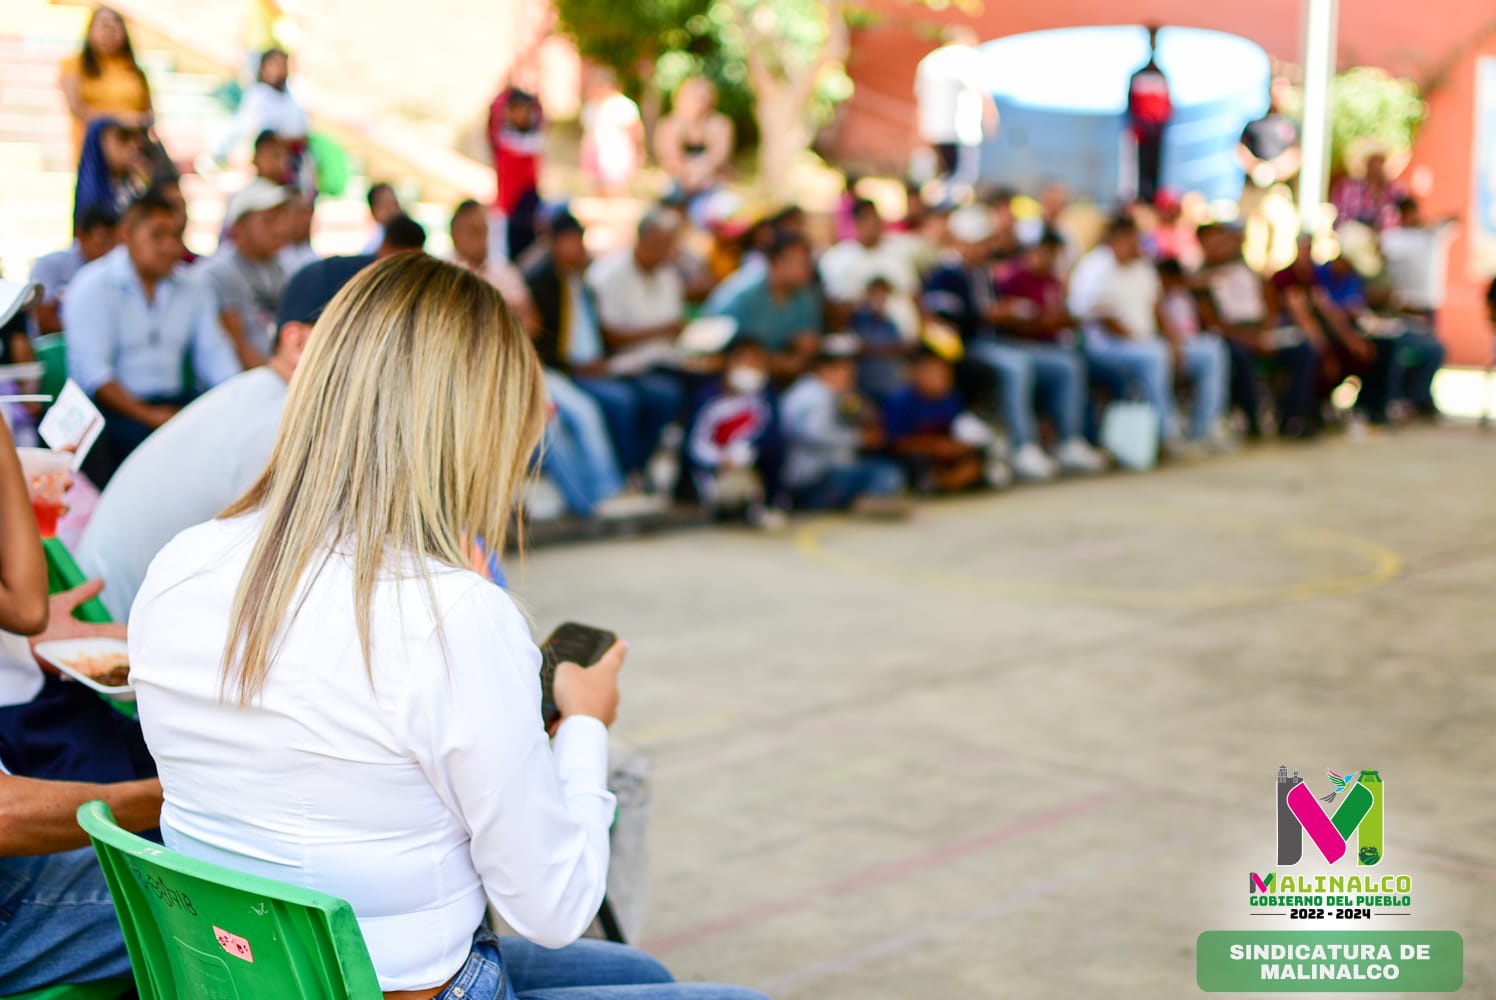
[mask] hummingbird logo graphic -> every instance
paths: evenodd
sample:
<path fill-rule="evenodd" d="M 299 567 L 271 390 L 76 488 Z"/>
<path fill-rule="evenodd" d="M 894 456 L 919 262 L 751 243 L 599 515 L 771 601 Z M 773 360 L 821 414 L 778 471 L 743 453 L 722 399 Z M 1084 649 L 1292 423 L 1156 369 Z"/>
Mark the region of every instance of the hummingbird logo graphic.
<path fill-rule="evenodd" d="M 1342 775 L 1332 770 L 1327 769 L 1326 773 L 1333 787 L 1332 791 L 1327 796 L 1321 796 L 1319 800 L 1328 804 L 1333 802 L 1338 795 L 1345 791 L 1348 785 L 1353 785 L 1359 778 L 1362 772 L 1358 771 L 1351 775 L 1347 776 Z"/>

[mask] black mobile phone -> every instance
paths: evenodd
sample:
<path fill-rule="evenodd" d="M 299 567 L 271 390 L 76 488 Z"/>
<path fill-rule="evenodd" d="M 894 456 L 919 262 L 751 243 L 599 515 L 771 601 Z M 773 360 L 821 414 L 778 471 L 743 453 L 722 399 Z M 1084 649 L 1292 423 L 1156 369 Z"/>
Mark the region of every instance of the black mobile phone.
<path fill-rule="evenodd" d="M 597 663 L 617 641 L 617 636 L 612 632 L 573 622 L 566 622 L 557 627 L 540 647 L 542 654 L 541 678 L 542 694 L 542 712 L 545 725 L 548 729 L 560 715 L 554 700 L 553 684 L 556 667 L 563 662 L 574 662 L 583 667 L 589 667 Z"/>

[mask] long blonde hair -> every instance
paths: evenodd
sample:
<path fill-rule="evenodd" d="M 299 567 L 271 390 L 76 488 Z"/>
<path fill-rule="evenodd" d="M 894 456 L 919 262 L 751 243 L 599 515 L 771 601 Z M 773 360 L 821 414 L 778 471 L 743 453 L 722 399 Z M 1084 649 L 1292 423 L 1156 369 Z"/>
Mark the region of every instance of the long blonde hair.
<path fill-rule="evenodd" d="M 491 551 L 503 551 L 512 507 L 543 428 L 544 387 L 540 365 L 530 342 L 496 290 L 482 278 L 423 254 L 401 254 L 364 270 L 339 292 L 317 322 L 291 384 L 274 452 L 260 480 L 220 517 L 260 511 L 264 519 L 234 600 L 223 665 L 223 691 L 236 684 L 240 704 L 248 704 L 262 690 L 281 634 L 296 612 L 293 601 L 309 569 L 316 572 L 334 548 L 352 552 L 356 627 L 366 665 L 370 664 L 370 605 L 379 574 L 412 560 L 436 612 L 428 560 L 456 567 L 469 566 L 467 547 L 480 535 Z"/>

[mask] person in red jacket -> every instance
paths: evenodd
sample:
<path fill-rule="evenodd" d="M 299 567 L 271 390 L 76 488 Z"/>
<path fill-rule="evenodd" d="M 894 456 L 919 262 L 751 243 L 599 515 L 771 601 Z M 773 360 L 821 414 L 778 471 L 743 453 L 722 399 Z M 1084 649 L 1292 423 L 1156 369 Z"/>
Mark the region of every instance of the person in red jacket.
<path fill-rule="evenodd" d="M 1172 103 L 1167 79 L 1157 63 L 1158 28 L 1151 25 L 1148 29 L 1149 41 L 1149 57 L 1147 63 L 1131 77 L 1128 95 L 1128 121 L 1137 149 L 1137 197 L 1152 202 L 1159 188 L 1162 143 L 1164 132 L 1172 116 Z"/>
<path fill-rule="evenodd" d="M 497 180 L 495 209 L 508 218 L 508 251 L 511 259 L 516 259 L 535 240 L 535 219 L 540 204 L 538 185 L 541 160 L 544 149 L 544 122 L 540 101 L 535 95 L 513 86 L 505 86 L 490 107 L 488 133 Z"/>

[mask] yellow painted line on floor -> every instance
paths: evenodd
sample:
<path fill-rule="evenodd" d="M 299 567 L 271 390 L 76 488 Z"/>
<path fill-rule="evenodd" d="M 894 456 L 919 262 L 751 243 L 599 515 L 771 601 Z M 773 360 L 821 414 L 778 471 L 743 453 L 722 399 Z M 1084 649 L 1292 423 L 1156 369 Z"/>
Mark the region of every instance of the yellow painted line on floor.
<path fill-rule="evenodd" d="M 838 550 L 826 544 L 833 521 L 825 521 L 805 527 L 794 537 L 796 550 L 809 561 L 851 575 L 875 577 L 903 584 L 918 584 L 946 591 L 1030 602 L 1075 602 L 1126 608 L 1166 609 L 1195 608 L 1260 603 L 1284 603 L 1355 594 L 1381 586 L 1400 576 L 1405 564 L 1397 552 L 1375 541 L 1349 533 L 1305 525 L 1285 525 L 1232 515 L 1203 515 L 1176 511 L 1153 510 L 1132 513 L 1140 519 L 1176 524 L 1183 518 L 1234 532 L 1248 531 L 1287 545 L 1348 553 L 1367 563 L 1365 571 L 1279 584 L 1247 587 L 1196 586 L 1163 588 L 1131 588 L 986 579 L 968 574 L 892 564 Z M 1114 507 L 1108 514 L 1127 513 Z"/>

